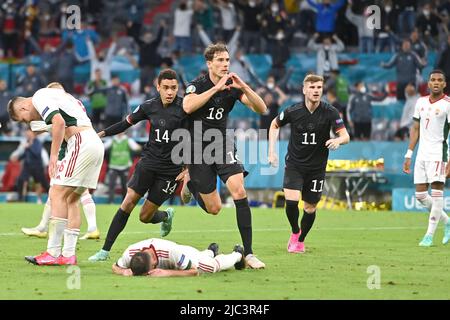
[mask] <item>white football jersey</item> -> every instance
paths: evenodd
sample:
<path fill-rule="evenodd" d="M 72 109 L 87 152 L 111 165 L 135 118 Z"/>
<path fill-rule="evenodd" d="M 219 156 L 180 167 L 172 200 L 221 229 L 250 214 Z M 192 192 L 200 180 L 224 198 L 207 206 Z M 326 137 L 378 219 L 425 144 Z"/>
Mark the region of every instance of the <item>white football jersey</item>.
<path fill-rule="evenodd" d="M 122 268 L 129 268 L 131 259 L 137 252 L 153 247 L 156 253 L 158 259 L 157 268 L 165 269 L 184 270 L 190 269 L 192 265 L 197 265 L 199 251 L 193 247 L 181 245 L 171 241 L 154 238 L 150 238 L 131 245 L 125 250 L 121 258 L 117 261 L 117 265 Z"/>
<path fill-rule="evenodd" d="M 81 101 L 77 100 L 73 96 L 61 89 L 55 88 L 44 88 L 39 90 L 33 95 L 32 102 L 46 124 L 50 124 L 52 118 L 56 113 L 60 113 L 66 123 L 66 126 L 85 126 L 92 127 L 91 121 L 87 115 L 85 108 Z"/>
<path fill-rule="evenodd" d="M 419 98 L 416 104 L 413 118 L 420 123 L 419 147 L 416 159 L 424 161 L 439 161 L 448 162 L 448 146 L 447 142 L 450 125 L 450 98 L 445 95 L 440 99 L 432 103 L 431 103 L 428 96 Z"/>

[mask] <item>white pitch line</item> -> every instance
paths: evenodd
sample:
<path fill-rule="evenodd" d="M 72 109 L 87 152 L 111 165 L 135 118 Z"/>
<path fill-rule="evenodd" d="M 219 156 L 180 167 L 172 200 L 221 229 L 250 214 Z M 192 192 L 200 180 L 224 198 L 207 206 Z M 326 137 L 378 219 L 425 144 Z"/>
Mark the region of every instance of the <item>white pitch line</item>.
<path fill-rule="evenodd" d="M 318 228 L 314 231 L 378 231 L 401 230 L 405 230 L 422 229 L 425 227 L 421 226 L 422 227 L 365 227 L 343 228 Z M 180 230 L 172 231 L 172 233 L 192 233 L 215 232 L 219 232 L 226 233 L 237 232 L 237 228 L 235 229 L 230 229 L 198 230 Z M 265 228 L 261 229 L 253 229 L 253 232 L 284 232 L 289 231 L 289 228 Z M 158 234 L 160 231 L 126 231 L 121 234 Z M 23 235 L 23 233 L 0 233 L 0 236 L 14 236 Z"/>

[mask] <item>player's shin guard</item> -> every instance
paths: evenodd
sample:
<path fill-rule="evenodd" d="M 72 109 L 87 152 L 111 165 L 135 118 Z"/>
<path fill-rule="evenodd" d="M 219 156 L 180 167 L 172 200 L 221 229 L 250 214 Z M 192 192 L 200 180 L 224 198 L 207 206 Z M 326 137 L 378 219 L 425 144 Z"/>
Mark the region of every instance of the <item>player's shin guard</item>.
<path fill-rule="evenodd" d="M 75 255 L 77 241 L 79 236 L 80 230 L 78 229 L 65 229 L 64 232 L 64 246 L 62 251 L 62 255 L 65 257 L 70 257 Z"/>
<path fill-rule="evenodd" d="M 187 181 L 187 186 L 195 199 L 199 205 L 204 211 L 208 213 L 208 211 L 204 202 L 199 193 L 195 188 L 193 183 L 190 180 L 188 183 Z"/>
<path fill-rule="evenodd" d="M 312 227 L 315 220 L 316 215 L 316 211 L 312 213 L 307 213 L 305 210 L 301 221 L 301 233 L 299 238 L 299 242 L 304 242 L 305 239 L 308 233 Z"/>
<path fill-rule="evenodd" d="M 298 223 L 299 218 L 299 214 L 298 201 L 288 200 L 286 200 L 286 214 L 290 224 L 291 225 L 292 233 L 297 234 L 299 233 L 300 229 Z"/>
<path fill-rule="evenodd" d="M 418 202 L 430 212 L 431 212 L 432 204 L 432 197 L 427 193 L 429 192 L 426 191 L 422 192 L 416 192 L 415 195 Z M 440 221 L 441 221 L 446 224 L 449 220 L 449 218 L 445 211 L 442 211 L 440 217 Z"/>
<path fill-rule="evenodd" d="M 83 194 L 80 200 L 83 207 L 83 211 L 87 221 L 88 226 L 87 231 L 88 233 L 93 232 L 97 230 L 96 219 L 96 206 L 94 201 L 90 193 L 88 191 L 84 193 Z"/>
<path fill-rule="evenodd" d="M 54 257 L 57 257 L 61 255 L 62 240 L 64 235 L 64 231 L 67 225 L 67 219 L 55 217 L 51 217 L 49 224 L 49 236 L 47 248 L 47 252 Z"/>
<path fill-rule="evenodd" d="M 441 190 L 432 189 L 432 205 L 430 214 L 429 219 L 428 227 L 427 231 L 427 235 L 434 235 L 434 233 L 437 227 L 443 208 L 443 191 Z"/>
<path fill-rule="evenodd" d="M 127 213 L 120 208 L 119 208 L 114 217 L 108 230 L 108 231 L 103 248 L 103 250 L 108 251 L 110 251 L 113 244 L 118 236 L 126 226 L 128 219 L 130 215 L 131 214 Z"/>
<path fill-rule="evenodd" d="M 234 200 L 236 208 L 236 213 L 238 228 L 240 233 L 244 248 L 244 255 L 246 256 L 253 253 L 252 248 L 252 228 L 251 211 L 248 202 L 248 198 L 238 200 Z"/>

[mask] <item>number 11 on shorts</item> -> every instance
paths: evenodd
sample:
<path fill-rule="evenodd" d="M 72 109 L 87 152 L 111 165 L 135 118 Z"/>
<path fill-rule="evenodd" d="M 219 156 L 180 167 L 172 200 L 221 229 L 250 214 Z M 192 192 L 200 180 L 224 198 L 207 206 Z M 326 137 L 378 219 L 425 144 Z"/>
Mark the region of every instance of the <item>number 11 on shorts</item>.
<path fill-rule="evenodd" d="M 313 188 L 310 190 L 313 192 L 322 192 L 323 188 L 323 186 L 324 180 L 320 180 L 320 182 L 319 180 L 320 188 L 318 191 L 317 188 L 318 180 L 316 179 L 314 180 L 312 180 Z"/>

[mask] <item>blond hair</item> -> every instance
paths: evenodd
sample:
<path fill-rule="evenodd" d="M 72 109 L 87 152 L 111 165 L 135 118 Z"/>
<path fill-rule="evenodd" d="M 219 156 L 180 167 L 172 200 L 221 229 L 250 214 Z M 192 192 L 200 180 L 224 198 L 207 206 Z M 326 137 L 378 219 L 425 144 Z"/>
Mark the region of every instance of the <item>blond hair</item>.
<path fill-rule="evenodd" d="M 324 82 L 324 78 L 321 76 L 314 74 L 307 74 L 303 81 L 303 85 L 304 85 L 308 82 Z"/>
<path fill-rule="evenodd" d="M 55 88 L 64 90 L 64 88 L 61 83 L 57 82 L 53 82 L 49 83 L 46 87 L 47 88 Z"/>

